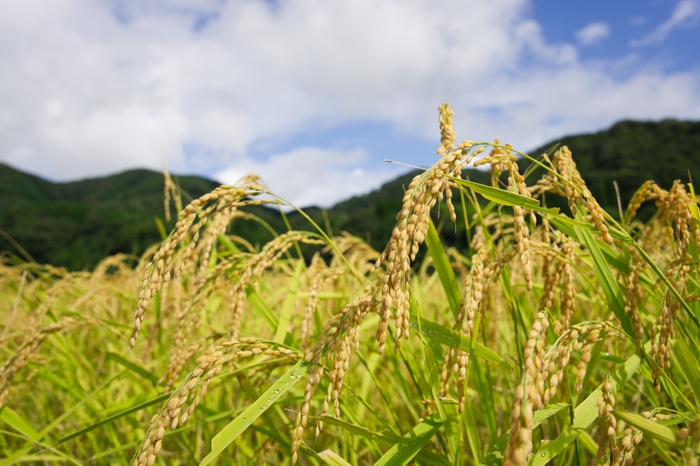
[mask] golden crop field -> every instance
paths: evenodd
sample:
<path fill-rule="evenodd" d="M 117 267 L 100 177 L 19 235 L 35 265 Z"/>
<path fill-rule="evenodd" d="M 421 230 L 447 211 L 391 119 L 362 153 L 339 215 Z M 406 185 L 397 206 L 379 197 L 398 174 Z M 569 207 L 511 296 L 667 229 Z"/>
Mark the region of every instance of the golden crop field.
<path fill-rule="evenodd" d="M 107 257 L 93 272 L 76 272 L 30 263 L 0 265 L 0 464 L 173 465 L 280 465 L 497 465 L 646 464 L 697 465 L 700 439 L 700 291 L 699 274 L 700 215 L 692 185 L 677 182 L 668 190 L 648 181 L 615 219 L 599 207 L 576 168 L 574 155 L 566 147 L 533 158 L 497 141 L 456 143 L 450 106 L 440 106 L 441 143 L 438 162 L 408 185 L 387 249 L 377 252 L 360 239 L 346 234 L 333 237 L 316 224 L 313 231 L 288 231 L 258 248 L 235 235 L 243 205 L 283 204 L 253 175 L 232 186 L 222 186 L 182 208 L 174 231 L 131 268 L 128 256 Z M 470 247 L 466 252 L 444 246 L 430 216 L 441 203 L 452 221 L 466 226 Z M 460 178 L 470 162 L 491 167 L 492 186 Z M 543 195 L 564 197 L 569 209 L 548 208 L 541 200 Z M 644 223 L 635 216 L 644 203 L 655 205 L 657 211 Z M 533 169 L 520 174 L 516 158 L 530 159 Z M 311 260 L 302 260 L 302 248 L 317 251 Z M 453 195 L 470 208 L 454 209 Z M 177 193 L 166 175 L 166 194 Z M 534 180 L 534 167 L 545 175 Z"/>

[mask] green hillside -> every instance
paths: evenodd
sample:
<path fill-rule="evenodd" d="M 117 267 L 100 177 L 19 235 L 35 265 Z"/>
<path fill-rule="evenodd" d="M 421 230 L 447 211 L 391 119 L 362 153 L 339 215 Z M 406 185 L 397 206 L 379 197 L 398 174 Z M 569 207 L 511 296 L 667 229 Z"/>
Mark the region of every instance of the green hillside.
<path fill-rule="evenodd" d="M 73 270 L 91 268 L 105 256 L 121 252 L 140 254 L 149 245 L 159 240 L 160 236 L 153 217 L 163 217 L 163 179 L 162 174 L 146 170 L 131 170 L 112 176 L 67 183 L 52 183 L 0 163 L 0 228 L 22 246 L 31 257 L 38 262 L 63 266 Z M 185 198 L 200 196 L 218 186 L 216 182 L 193 176 L 185 176 L 178 180 Z M 3 236 L 0 240 L 0 250 L 5 250 L 17 255 L 23 255 Z"/>
<path fill-rule="evenodd" d="M 63 266 L 71 270 L 90 269 L 105 256 L 121 252 L 139 254 L 161 238 L 154 218 L 163 219 L 163 178 L 160 173 L 144 170 L 131 170 L 112 176 L 67 183 L 53 183 L 0 164 L 0 228 L 15 240 L 38 262 Z M 688 171 L 700 178 L 700 122 L 666 120 L 658 123 L 623 121 L 606 130 L 593 134 L 570 136 L 548 144 L 530 153 L 535 157 L 557 144 L 569 146 L 581 173 L 601 205 L 614 215 L 618 211 L 613 181 L 617 181 L 623 206 L 646 179 L 653 179 L 664 188 L 669 188 L 675 179 L 688 180 Z M 403 190 L 416 173 L 411 173 L 391 181 L 371 193 L 341 202 L 326 212 L 329 224 L 335 234 L 345 231 L 366 239 L 374 248 L 381 249 L 390 236 L 401 201 Z M 218 184 L 193 175 L 176 178 L 186 201 L 210 191 Z M 233 232 L 256 244 L 266 243 L 271 235 L 256 222 L 237 222 Z M 248 210 L 267 221 L 278 233 L 287 229 L 277 210 L 258 207 Z M 465 233 L 446 226 L 443 231 L 444 240 L 458 247 L 465 245 Z M 0 252 L 23 256 L 8 239 L 0 235 Z M 296 230 L 309 228 L 307 221 L 296 213 L 289 213 L 289 221 Z M 471 170 L 464 173 L 476 182 L 489 183 L 489 173 Z M 322 209 L 310 208 L 305 210 L 319 225 L 326 226 Z M 547 198 L 548 205 L 566 206 L 560 200 Z M 444 208 L 439 221 L 448 217 Z M 538 179 L 541 173 L 535 172 L 531 179 Z M 523 170 L 530 164 L 522 161 Z"/>
<path fill-rule="evenodd" d="M 618 184 L 622 205 L 625 206 L 634 193 L 645 180 L 653 180 L 664 189 L 669 189 L 677 178 L 688 183 L 688 172 L 696 178 L 700 178 L 700 122 L 666 120 L 659 122 L 621 121 L 607 130 L 592 134 L 569 136 L 545 145 L 529 154 L 536 156 L 550 148 L 556 143 L 568 146 L 587 185 L 600 204 L 613 215 L 618 211 L 614 181 Z M 543 172 L 538 171 L 533 174 L 533 179 L 538 179 Z"/>

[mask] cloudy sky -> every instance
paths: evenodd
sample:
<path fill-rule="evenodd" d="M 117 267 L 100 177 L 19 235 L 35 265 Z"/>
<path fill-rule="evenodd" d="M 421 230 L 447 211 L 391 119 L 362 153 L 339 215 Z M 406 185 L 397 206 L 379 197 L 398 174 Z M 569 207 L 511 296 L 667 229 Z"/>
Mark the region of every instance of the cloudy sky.
<path fill-rule="evenodd" d="M 162 160 L 173 173 L 203 175 L 226 183 L 252 171 L 262 176 L 273 190 L 300 205 L 330 205 L 353 194 L 364 193 L 407 170 L 382 161 L 387 158 L 421 166 L 434 164 L 438 142 L 437 105 L 447 100 L 454 108 L 457 139 L 488 140 L 498 137 L 527 152 L 562 135 L 600 130 L 621 119 L 700 119 L 700 0 L 429 0 L 133 0 L 1 0 L 0 5 L 0 161 L 58 182 L 93 177 L 137 167 L 159 169 Z"/>

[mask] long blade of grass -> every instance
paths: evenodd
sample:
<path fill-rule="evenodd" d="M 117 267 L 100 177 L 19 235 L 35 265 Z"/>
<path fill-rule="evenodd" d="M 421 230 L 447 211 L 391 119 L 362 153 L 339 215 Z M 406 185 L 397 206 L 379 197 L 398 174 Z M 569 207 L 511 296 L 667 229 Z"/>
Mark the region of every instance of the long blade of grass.
<path fill-rule="evenodd" d="M 508 191 L 503 190 L 486 185 L 454 177 L 448 177 L 457 184 L 468 187 L 490 201 L 507 206 L 519 206 L 528 209 L 552 215 L 559 214 L 559 208 L 543 208 L 538 200 Z"/>
<path fill-rule="evenodd" d="M 168 234 L 164 225 L 161 219 L 157 217 L 154 217 L 155 222 L 162 241 L 166 240 L 168 236 Z"/>
<path fill-rule="evenodd" d="M 391 447 L 401 440 L 402 437 L 390 432 L 386 432 L 380 433 L 371 431 L 364 427 L 349 423 L 331 416 L 323 416 L 320 418 L 324 423 L 324 425 L 334 425 L 354 434 L 359 435 L 373 442 L 379 443 L 383 445 Z M 424 461 L 432 465 L 451 466 L 451 463 L 444 457 L 434 452 L 427 450 L 419 450 L 415 458 L 419 460 Z"/>
<path fill-rule="evenodd" d="M 700 367 L 698 363 L 700 360 L 697 353 L 697 349 L 691 350 L 682 338 L 678 338 L 673 347 L 673 357 L 686 380 L 695 396 L 696 406 L 700 406 Z"/>
<path fill-rule="evenodd" d="M 433 263 L 438 274 L 452 311 L 456 318 L 458 314 L 461 301 L 461 297 L 456 277 L 433 222 L 430 219 L 428 232 L 426 235 L 425 242 L 428 248 L 429 253 L 433 259 Z"/>
<path fill-rule="evenodd" d="M 297 293 L 299 288 L 301 274 L 305 265 L 303 260 L 299 260 L 296 265 L 293 277 L 290 279 L 277 328 L 274 339 L 275 343 L 283 343 L 288 332 L 288 328 L 291 320 L 292 314 L 297 297 Z"/>
<path fill-rule="evenodd" d="M 352 466 L 335 452 L 329 449 L 319 452 L 318 456 L 324 463 L 330 466 Z"/>
<path fill-rule="evenodd" d="M 449 449 L 445 448 L 453 460 L 455 465 L 459 463 L 461 434 L 459 423 L 459 417 L 454 406 L 446 403 L 442 400 L 439 393 L 440 383 L 436 361 L 441 358 L 440 352 L 441 348 L 439 342 L 432 340 L 429 344 L 423 336 L 423 329 L 420 324 L 422 321 L 420 308 L 415 298 L 411 294 L 409 301 L 411 308 L 412 317 L 417 320 L 417 326 L 421 334 L 421 349 L 423 356 L 423 367 L 426 369 L 420 373 L 431 390 L 432 397 L 435 401 L 438 414 L 442 420 L 448 443 Z"/>
<path fill-rule="evenodd" d="M 476 359 L 472 359 L 469 363 L 469 367 L 473 369 L 472 371 L 475 377 L 475 383 L 482 406 L 480 407 L 486 422 L 487 429 L 489 434 L 489 439 L 493 444 L 497 439 L 497 432 L 498 426 L 496 418 L 496 412 L 493 396 L 493 384 L 489 376 L 487 365 L 482 366 Z"/>
<path fill-rule="evenodd" d="M 290 369 L 277 380 L 273 385 L 245 410 L 218 433 L 212 440 L 212 448 L 209 454 L 200 462 L 200 466 L 208 465 L 259 417 L 270 408 L 279 397 L 287 391 L 307 373 L 309 369 L 309 364 L 302 360 Z"/>
<path fill-rule="evenodd" d="M 610 270 L 607 262 L 604 257 L 597 240 L 593 236 L 590 230 L 579 227 L 574 228 L 581 242 L 586 245 L 591 254 L 595 274 L 602 289 L 608 305 L 621 323 L 624 330 L 630 337 L 634 338 L 634 331 L 632 325 L 624 311 L 624 300 L 620 284 L 615 278 Z"/>
<path fill-rule="evenodd" d="M 465 395 L 464 409 L 461 417 L 460 422 L 465 428 L 469 444 L 475 464 L 481 463 L 483 456 L 481 438 L 477 429 L 477 423 L 474 415 L 471 398 Z M 477 313 L 470 341 L 470 352 L 472 352 L 480 329 L 481 314 Z M 467 370 L 465 386 L 465 391 L 468 385 L 469 377 L 472 371 L 472 364 L 467 366 Z M 487 403 L 482 397 L 483 390 L 477 387 L 477 390 L 480 396 L 480 400 L 483 405 L 487 405 Z M 478 378 L 475 384 L 479 384 Z"/>
<path fill-rule="evenodd" d="M 10 465 L 20 461 L 30 451 L 34 444 L 38 444 L 49 433 L 63 423 L 64 420 L 69 417 L 80 408 L 85 405 L 103 390 L 110 386 L 113 381 L 123 376 L 127 371 L 126 369 L 116 374 L 102 384 L 92 392 L 86 395 L 76 404 L 52 420 L 52 422 L 35 435 L 31 436 L 32 442 L 13 452 L 13 454 L 0 464 L 5 465 Z"/>
<path fill-rule="evenodd" d="M 403 466 L 416 456 L 417 454 L 435 433 L 442 424 L 442 420 L 435 414 L 430 416 L 418 424 L 397 443 L 392 446 L 375 464 L 375 466 Z"/>
<path fill-rule="evenodd" d="M 139 411 L 148 407 L 166 400 L 171 396 L 171 392 L 169 392 L 121 411 L 110 416 L 95 423 L 85 427 L 68 435 L 63 437 L 56 442 L 54 446 L 58 445 L 83 435 L 93 430 L 108 424 L 120 418 Z"/>
<path fill-rule="evenodd" d="M 277 329 L 278 325 L 278 320 L 271 309 L 267 304 L 252 286 L 248 285 L 246 288 L 246 293 L 248 301 L 251 305 L 254 311 L 260 314 L 267 322 L 271 329 Z"/>
<path fill-rule="evenodd" d="M 230 252 L 234 254 L 239 254 L 240 250 L 230 238 L 223 234 L 218 234 L 217 237 L 217 241 L 221 244 Z"/>
<path fill-rule="evenodd" d="M 31 426 L 31 424 L 15 411 L 5 405 L 0 412 L 0 417 L 6 424 L 25 436 L 32 439 L 38 437 L 39 433 Z"/>
<path fill-rule="evenodd" d="M 650 437 L 656 440 L 664 443 L 668 445 L 674 445 L 676 442 L 676 436 L 674 430 L 669 427 L 649 420 L 638 414 L 624 411 L 615 411 L 614 413 L 616 417 L 635 427 L 645 434 L 645 438 Z"/>
<path fill-rule="evenodd" d="M 417 317 L 417 313 L 412 312 L 409 322 L 410 326 L 415 329 L 420 331 L 423 335 L 437 342 L 466 352 L 490 362 L 507 367 L 510 367 L 498 354 L 481 343 L 476 341 L 472 349 L 470 340 L 453 330 L 441 325 L 427 320 L 423 318 Z"/>
<path fill-rule="evenodd" d="M 111 359 L 117 363 L 138 374 L 151 382 L 156 385 L 159 379 L 158 377 L 150 372 L 144 368 L 132 362 L 117 354 L 109 351 L 106 355 L 108 359 Z"/>

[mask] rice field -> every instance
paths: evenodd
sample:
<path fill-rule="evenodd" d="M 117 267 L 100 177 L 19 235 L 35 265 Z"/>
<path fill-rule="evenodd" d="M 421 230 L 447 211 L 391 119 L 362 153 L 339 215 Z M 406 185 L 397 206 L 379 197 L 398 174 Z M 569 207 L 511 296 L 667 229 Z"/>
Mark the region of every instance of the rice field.
<path fill-rule="evenodd" d="M 500 142 L 457 141 L 448 104 L 439 107 L 441 141 L 436 164 L 408 184 L 390 241 L 383 251 L 375 251 L 361 239 L 345 234 L 334 236 L 314 223 L 310 231 L 282 231 L 265 245 L 254 245 L 235 235 L 244 205 L 287 205 L 253 175 L 217 189 L 181 208 L 175 229 L 142 257 L 109 256 L 93 272 L 68 272 L 53 266 L 5 261 L 0 264 L 0 464 L 169 465 L 489 465 L 698 464 L 700 441 L 700 291 L 699 272 L 700 216 L 693 186 L 679 181 L 668 188 L 645 182 L 626 207 L 613 215 L 601 209 L 576 168 L 575 157 L 566 147 L 532 157 Z M 470 248 L 461 252 L 442 243 L 439 229 L 464 224 Z M 462 170 L 470 163 L 491 168 L 491 186 L 462 179 Z M 178 200 L 176 187 L 166 175 L 166 203 Z M 647 221 L 636 218 L 639 208 L 652 205 L 654 213 Z M 550 208 L 544 200 L 561 197 L 566 208 Z M 533 169 L 520 173 L 517 158 L 529 160 Z M 435 222 L 439 208 L 450 221 Z"/>

